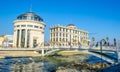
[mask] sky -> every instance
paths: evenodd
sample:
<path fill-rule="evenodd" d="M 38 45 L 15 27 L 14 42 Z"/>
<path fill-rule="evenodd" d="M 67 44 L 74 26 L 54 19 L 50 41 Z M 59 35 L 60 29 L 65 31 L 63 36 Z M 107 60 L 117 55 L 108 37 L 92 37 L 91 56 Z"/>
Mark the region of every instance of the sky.
<path fill-rule="evenodd" d="M 109 40 L 113 41 L 113 38 L 120 39 L 120 0 L 0 0 L 0 35 L 12 35 L 13 33 L 14 28 L 13 23 L 19 15 L 30 11 L 30 7 L 32 4 L 32 11 L 43 18 L 46 25 L 45 32 L 45 40 L 46 42 L 49 41 L 49 34 L 50 34 L 49 30 L 50 26 L 55 26 L 59 24 L 65 26 L 71 23 L 77 26 L 78 30 L 79 29 L 85 30 L 89 32 L 89 39 L 90 39 L 95 36 L 95 40 L 98 41 L 104 38 L 109 37 Z"/>

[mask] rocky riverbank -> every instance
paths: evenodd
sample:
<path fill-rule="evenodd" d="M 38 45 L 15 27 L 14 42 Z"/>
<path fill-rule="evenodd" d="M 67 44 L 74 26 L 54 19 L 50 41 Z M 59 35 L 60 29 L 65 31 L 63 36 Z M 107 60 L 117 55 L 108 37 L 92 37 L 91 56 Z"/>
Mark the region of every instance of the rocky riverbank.
<path fill-rule="evenodd" d="M 60 58 L 62 60 L 64 60 L 68 62 L 69 62 L 71 63 L 65 66 L 59 66 L 56 70 L 56 72 L 92 72 L 90 71 L 95 72 L 101 69 L 109 67 L 110 65 L 106 63 L 102 62 L 102 63 L 99 62 L 95 63 L 97 62 L 93 63 L 86 62 L 87 59 L 89 59 L 90 55 L 87 54 L 83 52 L 75 51 L 62 51 L 57 53 L 59 54 L 63 57 L 57 57 Z"/>
<path fill-rule="evenodd" d="M 100 70 L 100 69 L 109 67 L 109 65 L 105 63 L 101 63 L 93 64 L 83 63 L 80 63 L 76 64 L 72 64 L 65 67 L 57 67 L 59 68 L 55 71 L 58 72 L 92 72 L 90 71 L 95 72 L 98 70 Z"/>

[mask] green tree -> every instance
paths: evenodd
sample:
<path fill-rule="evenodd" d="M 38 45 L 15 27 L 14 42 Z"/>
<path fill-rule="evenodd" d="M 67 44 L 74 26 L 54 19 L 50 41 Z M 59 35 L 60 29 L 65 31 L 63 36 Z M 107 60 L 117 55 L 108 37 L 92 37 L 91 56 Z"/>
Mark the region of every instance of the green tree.
<path fill-rule="evenodd" d="M 95 39 L 96 38 L 92 37 L 92 41 L 91 39 L 93 46 L 94 46 Z"/>
<path fill-rule="evenodd" d="M 108 47 L 109 45 L 109 37 L 106 37 L 106 43 Z"/>
<path fill-rule="evenodd" d="M 116 46 L 116 39 L 114 37 L 114 46 Z"/>

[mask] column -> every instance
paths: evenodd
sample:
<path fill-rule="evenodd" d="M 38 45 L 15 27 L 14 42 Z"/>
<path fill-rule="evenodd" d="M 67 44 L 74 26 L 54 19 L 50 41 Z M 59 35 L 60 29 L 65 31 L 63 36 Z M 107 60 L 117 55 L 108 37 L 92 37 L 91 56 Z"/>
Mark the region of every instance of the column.
<path fill-rule="evenodd" d="M 42 48 L 42 56 L 44 56 L 44 48 Z"/>
<path fill-rule="evenodd" d="M 18 47 L 21 47 L 21 32 L 22 30 L 20 28 L 19 32 L 20 30 L 19 38 L 19 42 Z"/>
<path fill-rule="evenodd" d="M 27 48 L 27 36 L 28 32 L 27 34 L 28 30 L 26 28 L 25 33 L 25 46 L 23 47 Z"/>
<path fill-rule="evenodd" d="M 17 30 L 14 30 L 14 34 L 13 45 L 14 43 L 13 47 L 16 47 L 17 39 Z"/>
<path fill-rule="evenodd" d="M 31 49 L 33 46 L 33 31 L 30 30 L 30 35 L 29 40 L 30 38 L 29 44 Z"/>
<path fill-rule="evenodd" d="M 58 47 L 60 43 L 59 39 L 60 37 L 59 38 L 60 33 L 59 35 L 60 32 L 58 30 L 58 38 L 57 36 L 58 40 Z"/>

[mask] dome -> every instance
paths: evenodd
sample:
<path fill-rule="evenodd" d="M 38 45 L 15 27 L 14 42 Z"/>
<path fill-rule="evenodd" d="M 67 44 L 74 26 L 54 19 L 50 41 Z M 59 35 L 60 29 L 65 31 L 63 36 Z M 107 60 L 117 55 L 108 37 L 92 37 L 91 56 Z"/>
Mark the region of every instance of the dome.
<path fill-rule="evenodd" d="M 76 26 L 73 24 L 69 24 L 66 26 Z"/>
<path fill-rule="evenodd" d="M 67 27 L 74 29 L 78 28 L 73 24 L 68 24 Z"/>
<path fill-rule="evenodd" d="M 23 14 L 22 14 L 17 17 L 18 20 L 29 20 L 40 21 L 40 22 L 44 20 L 39 16 L 37 15 L 33 12 L 27 12 Z"/>

